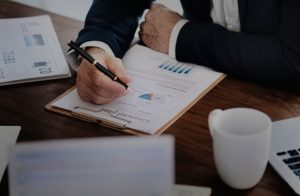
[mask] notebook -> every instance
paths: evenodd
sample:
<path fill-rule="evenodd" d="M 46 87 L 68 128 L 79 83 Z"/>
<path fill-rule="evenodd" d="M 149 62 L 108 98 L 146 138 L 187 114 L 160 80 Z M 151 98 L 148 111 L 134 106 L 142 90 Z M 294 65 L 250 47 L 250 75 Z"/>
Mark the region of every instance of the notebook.
<path fill-rule="evenodd" d="M 0 86 L 5 85 L 54 79 L 70 77 L 71 75 L 70 71 L 64 56 L 56 34 L 50 18 L 51 17 L 45 15 L 43 16 L 39 16 L 19 18 L 1 19 L 0 20 Z"/>
<path fill-rule="evenodd" d="M 217 72 L 203 66 L 179 62 L 171 58 L 167 55 L 152 50 L 146 47 L 139 45 L 134 45 L 126 54 L 122 60 L 126 70 L 132 79 L 129 85 L 130 93 L 107 104 L 101 105 L 96 105 L 82 101 L 78 96 L 76 87 L 74 87 L 46 106 L 49 110 L 105 126 L 111 127 L 128 133 L 140 135 L 146 134 L 151 135 L 159 135 L 212 88 L 226 76 L 223 73 Z"/>
<path fill-rule="evenodd" d="M 273 122 L 272 129 L 272 136 L 270 153 L 269 160 L 270 163 L 279 174 L 291 187 L 297 194 L 300 194 L 300 117 L 296 117 Z"/>

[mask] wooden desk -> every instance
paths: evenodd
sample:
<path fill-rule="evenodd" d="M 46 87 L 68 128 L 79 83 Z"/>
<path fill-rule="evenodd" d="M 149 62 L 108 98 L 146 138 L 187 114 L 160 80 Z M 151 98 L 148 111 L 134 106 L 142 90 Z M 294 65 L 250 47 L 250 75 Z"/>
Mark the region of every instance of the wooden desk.
<path fill-rule="evenodd" d="M 269 165 L 262 179 L 258 185 L 251 189 L 242 191 L 231 189 L 222 182 L 218 175 L 214 164 L 212 150 L 212 141 L 208 130 L 207 117 L 210 111 L 216 108 L 224 109 L 234 107 L 250 107 L 255 108 L 264 112 L 270 116 L 272 120 L 278 120 L 295 116 L 300 115 L 300 94 L 293 93 L 261 86 L 237 80 L 230 77 L 227 77 L 169 128 L 165 133 L 174 135 L 176 139 L 176 183 L 213 187 L 213 195 L 293 195 L 294 193 L 289 187 Z M 65 79 L 0 87 L 0 125 L 18 125 L 23 126 L 17 142 L 70 138 L 93 137 L 119 136 L 125 134 L 113 130 L 70 118 L 46 111 L 44 106 L 69 88 L 75 83 L 75 73 L 70 79 Z M 0 1 L 0 18 L 20 17 L 47 14 L 51 16 L 56 31 L 65 53 L 67 49 L 66 42 L 77 37 L 77 33 L 82 27 L 83 23 L 75 20 L 19 4 L 7 1 Z M 0 196 L 8 196 L 8 181 L 6 172 L 0 186 Z"/>

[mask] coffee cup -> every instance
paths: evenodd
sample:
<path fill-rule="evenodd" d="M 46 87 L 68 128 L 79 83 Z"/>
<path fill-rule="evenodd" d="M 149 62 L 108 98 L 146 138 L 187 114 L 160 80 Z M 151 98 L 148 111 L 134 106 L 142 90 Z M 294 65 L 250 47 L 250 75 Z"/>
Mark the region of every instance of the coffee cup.
<path fill-rule="evenodd" d="M 208 119 L 209 127 L 213 142 L 213 148 L 214 158 L 217 170 L 222 180 L 228 185 L 233 188 L 240 189 L 245 189 L 253 187 L 259 182 L 263 175 L 268 161 L 271 138 L 271 131 L 272 123 L 270 118 L 265 113 L 251 108 L 234 108 L 225 110 L 217 109 L 210 112 Z"/>

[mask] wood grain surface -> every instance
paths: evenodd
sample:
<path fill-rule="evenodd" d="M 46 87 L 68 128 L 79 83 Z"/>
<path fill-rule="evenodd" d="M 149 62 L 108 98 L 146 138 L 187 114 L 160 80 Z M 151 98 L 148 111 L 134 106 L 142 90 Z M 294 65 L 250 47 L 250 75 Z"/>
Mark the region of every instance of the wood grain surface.
<path fill-rule="evenodd" d="M 203 186 L 208 186 L 212 188 L 212 195 L 294 195 L 294 193 L 269 164 L 262 179 L 254 188 L 247 190 L 235 190 L 230 188 L 222 182 L 217 173 L 214 163 L 212 151 L 212 141 L 208 129 L 207 118 L 210 111 L 217 108 L 223 109 L 235 107 L 251 107 L 262 111 L 269 115 L 273 121 L 300 115 L 300 94 L 298 93 L 263 86 L 243 81 L 228 76 L 198 102 L 187 112 L 171 126 L 167 130 L 164 134 L 170 134 L 174 136 L 176 140 L 175 151 L 175 165 L 176 183 Z M 15 85 L 0 87 L 0 125 L 20 125 L 22 128 L 17 142 L 60 139 L 94 137 L 115 137 L 127 134 L 96 125 L 46 111 L 44 106 L 71 87 L 75 82 L 76 75 L 73 71 L 72 78 Z M 6 18 L 21 17 L 39 15 L 50 15 L 60 42 L 64 52 L 66 52 L 68 48 L 66 44 L 70 39 L 75 39 L 79 30 L 83 27 L 83 23 L 75 20 L 41 10 L 8 1 L 0 1 L 0 18 Z M 3 179 L 0 185 L 0 196 L 8 196 L 8 176 L 6 171 Z"/>

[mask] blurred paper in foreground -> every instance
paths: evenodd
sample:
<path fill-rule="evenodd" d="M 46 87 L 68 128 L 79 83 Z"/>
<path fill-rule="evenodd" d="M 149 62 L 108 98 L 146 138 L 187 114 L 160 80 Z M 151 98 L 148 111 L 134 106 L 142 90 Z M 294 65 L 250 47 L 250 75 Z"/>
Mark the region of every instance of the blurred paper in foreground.
<path fill-rule="evenodd" d="M 0 183 L 2 178 L 2 177 L 7 165 L 8 160 L 9 148 L 13 146 L 15 143 L 19 134 L 21 127 L 19 126 L 0 126 Z"/>
<path fill-rule="evenodd" d="M 153 137 L 131 137 L 126 137 L 103 138 L 97 139 L 84 139 L 52 141 L 18 144 L 11 155 L 9 167 L 10 191 L 10 196 L 51 196 L 55 195 L 60 196 L 122 196 L 165 196 L 169 195 L 174 183 L 174 141 L 171 136 Z"/>

